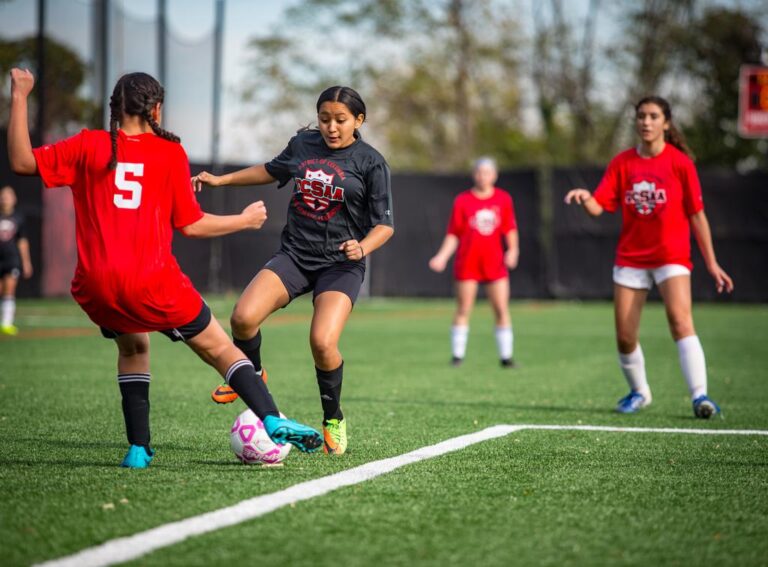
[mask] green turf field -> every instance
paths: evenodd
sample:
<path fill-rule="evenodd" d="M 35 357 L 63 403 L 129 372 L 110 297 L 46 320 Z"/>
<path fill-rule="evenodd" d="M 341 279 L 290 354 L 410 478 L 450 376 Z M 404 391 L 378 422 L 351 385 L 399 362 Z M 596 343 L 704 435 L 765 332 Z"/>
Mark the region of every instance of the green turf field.
<path fill-rule="evenodd" d="M 125 536 L 372 461 L 396 455 L 497 424 L 588 424 L 617 426 L 768 430 L 768 307 L 751 305 L 696 305 L 695 319 L 708 359 L 711 395 L 724 408 L 725 420 L 695 421 L 661 306 L 653 303 L 646 308 L 641 333 L 655 403 L 637 416 L 618 416 L 610 410 L 626 390 L 614 356 L 611 305 L 604 303 L 514 303 L 515 349 L 521 368 L 511 371 L 498 368 L 489 309 L 481 302 L 474 314 L 466 363 L 460 370 L 449 367 L 448 330 L 452 309 L 451 301 L 360 301 L 341 342 L 345 358 L 344 408 L 350 425 L 350 452 L 340 459 L 292 452 L 282 469 L 249 468 L 236 462 L 228 446 L 229 427 L 243 405 L 215 406 L 208 397 L 218 378 L 187 350 L 159 335 L 153 337 L 153 443 L 158 453 L 150 469 L 138 472 L 117 467 L 126 449 L 115 370 L 115 347 L 103 339 L 71 301 L 20 301 L 18 311 L 19 336 L 0 340 L 0 564 L 22 565 L 63 556 L 119 536 Z M 765 565 L 768 557 L 768 437 L 707 436 L 528 430 L 399 469 L 391 473 L 147 555 L 134 563 L 145 565 L 215 565 L 219 564 L 340 565 Z M 275 315 L 265 326 L 263 354 L 274 396 L 286 414 L 319 427 L 322 418 L 307 339 L 310 305 L 304 300 Z M 234 296 L 212 301 L 213 312 L 227 318 Z"/>

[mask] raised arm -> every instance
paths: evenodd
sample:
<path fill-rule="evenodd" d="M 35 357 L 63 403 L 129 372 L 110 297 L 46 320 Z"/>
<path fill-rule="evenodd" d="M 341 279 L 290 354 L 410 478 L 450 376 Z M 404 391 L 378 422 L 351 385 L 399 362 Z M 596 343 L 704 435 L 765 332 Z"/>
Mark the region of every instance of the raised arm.
<path fill-rule="evenodd" d="M 10 71 L 11 81 L 11 99 L 10 114 L 7 137 L 9 162 L 13 172 L 20 175 L 34 175 L 38 173 L 37 164 L 33 153 L 28 124 L 28 97 L 34 86 L 34 77 L 30 71 L 14 68 Z"/>
<path fill-rule="evenodd" d="M 277 181 L 267 171 L 264 165 L 260 164 L 219 176 L 204 171 L 191 178 L 192 185 L 195 191 L 201 191 L 204 185 L 208 185 L 214 187 L 231 185 L 235 186 L 268 184 Z"/>
<path fill-rule="evenodd" d="M 564 200 L 565 204 L 571 205 L 570 204 L 574 203 L 582 206 L 583 208 L 590 216 L 595 217 L 599 216 L 603 213 L 604 209 L 594 198 L 589 190 L 581 188 L 575 188 L 568 192 Z"/>
<path fill-rule="evenodd" d="M 445 269 L 448 261 L 458 248 L 459 243 L 459 239 L 456 235 L 448 233 L 445 237 L 436 255 L 430 259 L 429 264 L 430 269 L 436 272 L 443 272 Z"/>
<path fill-rule="evenodd" d="M 261 228 L 267 218 L 267 212 L 263 201 L 258 201 L 247 206 L 239 215 L 217 215 L 206 213 L 197 221 L 180 229 L 185 236 L 192 238 L 210 238 L 225 235 L 243 230 L 255 230 Z"/>
<path fill-rule="evenodd" d="M 704 210 L 701 210 L 690 216 L 690 222 L 700 250 L 705 262 L 706 268 L 715 280 L 718 294 L 725 290 L 730 293 L 734 288 L 733 281 L 728 275 L 719 265 L 717 261 L 713 245 L 709 223 Z"/>

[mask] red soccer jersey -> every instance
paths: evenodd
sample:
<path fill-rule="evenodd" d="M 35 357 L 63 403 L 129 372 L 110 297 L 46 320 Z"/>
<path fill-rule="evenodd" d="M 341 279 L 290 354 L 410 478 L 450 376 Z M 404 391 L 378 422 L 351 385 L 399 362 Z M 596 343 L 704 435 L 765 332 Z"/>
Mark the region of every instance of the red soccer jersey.
<path fill-rule="evenodd" d="M 517 228 L 512 197 L 505 191 L 495 187 L 492 196 L 484 199 L 479 198 L 470 190 L 464 191 L 455 198 L 447 233 L 456 236 L 459 240 L 454 267 L 454 276 L 458 280 L 494 281 L 508 276 L 504 260 L 503 236 Z"/>
<path fill-rule="evenodd" d="M 692 269 L 690 243 L 690 226 L 689 217 L 703 209 L 702 193 L 696 169 L 691 159 L 681 151 L 669 143 L 657 157 L 642 158 L 634 148 L 618 154 L 611 162 L 593 196 L 606 211 L 613 212 L 622 207 L 622 227 L 616 255 L 616 265 L 647 269 L 652 269 L 667 264 L 680 264 Z"/>
<path fill-rule="evenodd" d="M 171 249 L 173 230 L 197 222 L 203 214 L 191 188 L 188 160 L 182 146 L 149 133 L 133 136 L 118 132 L 118 164 L 115 170 L 108 169 L 111 153 L 110 133 L 104 131 L 83 130 L 79 134 L 54 144 L 36 148 L 34 152 L 40 174 L 46 187 L 70 186 L 74 199 L 78 261 L 71 289 L 73 297 L 96 324 L 121 333 L 141 332 L 170 329 L 190 323 L 198 314 L 202 306 L 202 299 L 176 262 Z"/>

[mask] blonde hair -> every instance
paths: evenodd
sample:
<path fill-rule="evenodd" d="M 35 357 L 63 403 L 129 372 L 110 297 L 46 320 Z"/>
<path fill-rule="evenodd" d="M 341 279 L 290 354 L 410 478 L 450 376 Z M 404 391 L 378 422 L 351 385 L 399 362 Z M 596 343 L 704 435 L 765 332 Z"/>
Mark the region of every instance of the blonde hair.
<path fill-rule="evenodd" d="M 485 165 L 492 167 L 494 171 L 498 171 L 497 163 L 495 159 L 489 156 L 481 156 L 474 161 L 473 167 L 473 171 L 478 171 L 476 170 Z"/>

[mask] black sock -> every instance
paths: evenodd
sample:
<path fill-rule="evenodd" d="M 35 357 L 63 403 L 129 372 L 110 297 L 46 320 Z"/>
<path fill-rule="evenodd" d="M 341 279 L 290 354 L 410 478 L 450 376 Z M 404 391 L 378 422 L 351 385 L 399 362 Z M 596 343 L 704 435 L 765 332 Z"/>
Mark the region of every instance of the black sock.
<path fill-rule="evenodd" d="M 343 415 L 340 406 L 340 402 L 343 374 L 343 362 L 338 368 L 328 371 L 323 370 L 316 367 L 316 374 L 325 421 L 332 419 L 343 419 Z"/>
<path fill-rule="evenodd" d="M 253 365 L 249 361 L 241 360 L 234 363 L 228 370 L 225 377 L 227 382 L 249 408 L 263 421 L 265 417 L 270 415 L 279 416 L 279 412 L 271 395 L 261 378 L 257 375 Z"/>
<path fill-rule="evenodd" d="M 124 416 L 127 437 L 129 444 L 143 446 L 149 454 L 150 448 L 150 431 L 149 422 L 150 404 L 149 397 L 150 373 L 132 373 L 130 374 L 118 374 L 118 382 L 122 397 L 122 408 Z"/>
<path fill-rule="evenodd" d="M 262 370 L 260 351 L 262 340 L 261 330 L 259 330 L 255 336 L 250 339 L 243 340 L 235 338 L 233 340 L 234 344 L 245 354 L 252 363 L 257 373 Z"/>

